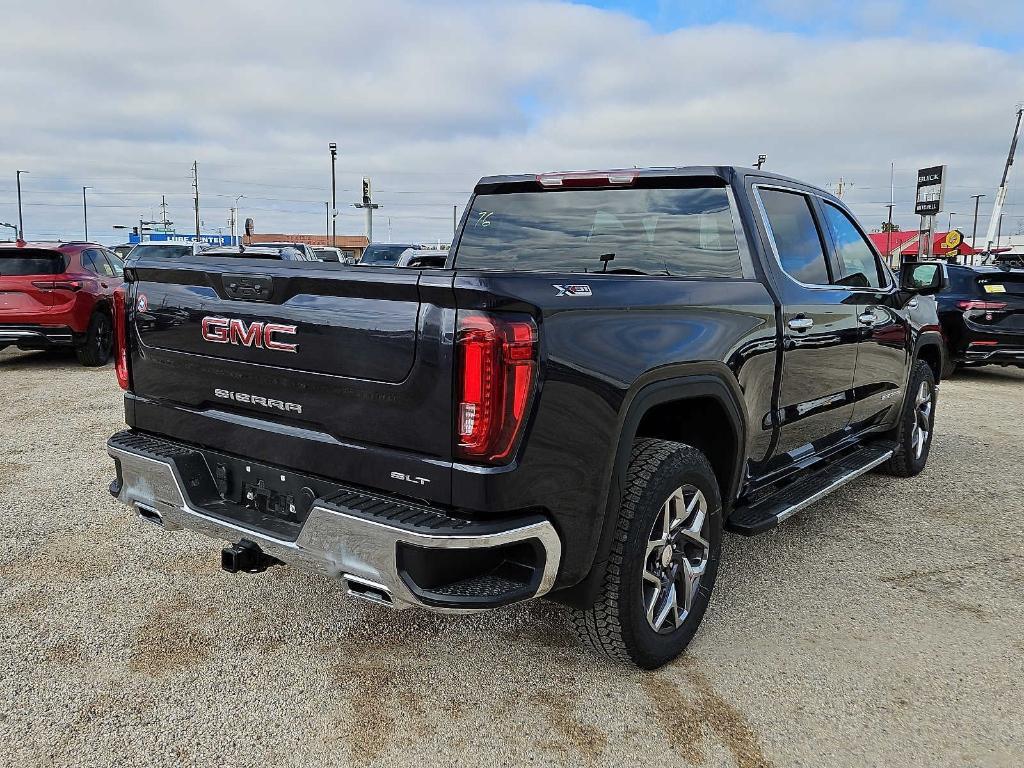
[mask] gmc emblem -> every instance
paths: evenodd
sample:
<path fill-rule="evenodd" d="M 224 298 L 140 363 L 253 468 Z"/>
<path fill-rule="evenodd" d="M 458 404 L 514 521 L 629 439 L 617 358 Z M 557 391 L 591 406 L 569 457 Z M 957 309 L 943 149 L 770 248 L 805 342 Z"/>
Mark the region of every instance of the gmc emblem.
<path fill-rule="evenodd" d="M 297 344 L 275 340 L 275 334 L 296 335 L 298 326 L 254 321 L 248 325 L 240 319 L 208 316 L 202 319 L 202 336 L 204 340 L 214 343 L 229 344 L 295 353 L 298 348 Z"/>

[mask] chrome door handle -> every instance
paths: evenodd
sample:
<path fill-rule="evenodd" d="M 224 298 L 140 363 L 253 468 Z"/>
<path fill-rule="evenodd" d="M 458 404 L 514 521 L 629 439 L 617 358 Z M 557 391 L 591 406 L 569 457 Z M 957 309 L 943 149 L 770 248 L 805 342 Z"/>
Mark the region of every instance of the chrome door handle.
<path fill-rule="evenodd" d="M 814 326 L 814 319 L 803 317 L 796 317 L 788 321 L 788 327 L 793 330 L 798 331 L 804 331 L 808 330 Z"/>
<path fill-rule="evenodd" d="M 870 326 L 874 324 L 877 320 L 877 316 L 870 312 L 866 312 L 858 316 L 858 320 L 861 324 Z"/>

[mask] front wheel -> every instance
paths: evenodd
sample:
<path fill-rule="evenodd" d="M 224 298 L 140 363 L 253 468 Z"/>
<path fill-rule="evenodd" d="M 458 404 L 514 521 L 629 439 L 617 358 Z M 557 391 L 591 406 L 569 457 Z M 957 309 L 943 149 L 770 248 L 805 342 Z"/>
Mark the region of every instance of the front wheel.
<path fill-rule="evenodd" d="M 925 361 L 917 361 L 912 371 L 899 424 L 896 433 L 896 448 L 893 456 L 883 467 L 886 472 L 897 476 L 908 477 L 916 475 L 922 471 L 926 465 L 932 441 L 937 397 L 937 390 L 933 371 Z"/>
<path fill-rule="evenodd" d="M 576 630 L 596 648 L 612 658 L 652 670 L 677 657 L 693 638 L 707 609 L 718 570 L 722 529 L 722 509 L 716 476 L 706 457 L 695 448 L 679 443 L 644 438 L 634 443 L 619 515 L 618 528 L 599 596 L 592 608 L 575 613 Z"/>

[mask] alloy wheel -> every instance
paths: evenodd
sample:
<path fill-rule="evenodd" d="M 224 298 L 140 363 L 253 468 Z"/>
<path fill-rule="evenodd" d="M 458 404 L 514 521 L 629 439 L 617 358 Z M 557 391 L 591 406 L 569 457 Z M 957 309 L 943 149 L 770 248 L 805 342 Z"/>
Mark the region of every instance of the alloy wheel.
<path fill-rule="evenodd" d="M 95 332 L 96 349 L 101 359 L 107 357 L 112 349 L 113 341 L 113 336 L 112 325 L 104 316 L 100 316 L 97 321 L 96 334 Z"/>
<path fill-rule="evenodd" d="M 915 419 L 911 435 L 911 446 L 915 460 L 919 460 L 922 456 L 930 438 L 931 428 L 931 416 L 934 405 L 933 400 L 934 391 L 929 381 L 922 381 L 915 399 L 914 415 Z"/>
<path fill-rule="evenodd" d="M 708 539 L 708 504 L 703 492 L 691 485 L 684 485 L 673 492 L 663 504 L 650 533 L 644 564 L 642 591 L 647 620 L 652 629 L 665 635 L 675 630 L 683 624 L 690 613 L 710 557 L 710 547 Z"/>

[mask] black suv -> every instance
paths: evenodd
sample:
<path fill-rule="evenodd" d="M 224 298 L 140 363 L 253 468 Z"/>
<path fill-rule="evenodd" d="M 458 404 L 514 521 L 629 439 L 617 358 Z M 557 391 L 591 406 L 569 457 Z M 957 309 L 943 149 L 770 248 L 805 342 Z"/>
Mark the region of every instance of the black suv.
<path fill-rule="evenodd" d="M 1024 269 L 1007 266 L 967 266 L 952 264 L 940 264 L 946 278 L 946 286 L 937 296 L 939 318 L 947 346 L 947 367 L 944 375 L 952 375 L 958 365 L 979 365 L 990 364 L 1024 366 Z"/>
<path fill-rule="evenodd" d="M 612 657 L 654 668 L 681 653 L 698 628 L 712 594 L 725 529 L 748 535 L 764 531 L 874 467 L 902 477 L 921 472 L 929 455 L 943 348 L 932 299 L 944 276 L 934 263 L 911 266 L 897 280 L 840 199 L 812 186 L 755 170 L 729 166 L 487 177 L 476 185 L 455 243 L 441 268 L 324 270 L 302 263 L 203 256 L 173 263 L 143 258 L 129 265 L 117 356 L 128 426 L 107 442 L 118 472 L 110 491 L 146 520 L 167 529 L 190 528 L 229 542 L 221 561 L 228 571 L 257 572 L 282 562 L 338 579 L 356 597 L 395 608 L 414 606 L 455 613 L 494 608 L 543 595 L 571 605 L 579 630 Z"/>

